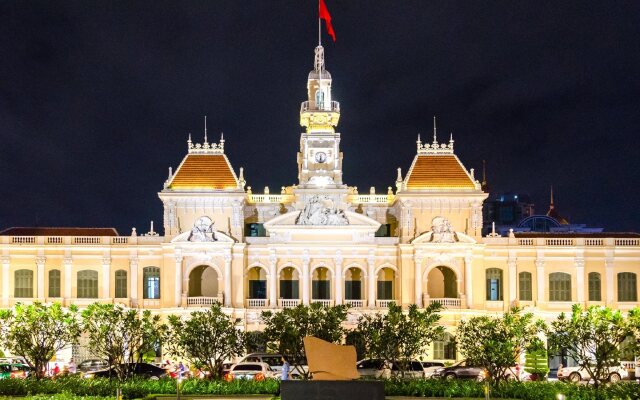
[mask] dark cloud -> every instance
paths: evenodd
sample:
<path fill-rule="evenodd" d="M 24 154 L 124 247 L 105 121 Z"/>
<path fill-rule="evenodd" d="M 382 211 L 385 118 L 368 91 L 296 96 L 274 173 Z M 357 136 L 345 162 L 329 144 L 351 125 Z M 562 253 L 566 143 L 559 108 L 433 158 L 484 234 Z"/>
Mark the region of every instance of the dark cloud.
<path fill-rule="evenodd" d="M 0 213 L 0 225 L 56 225 L 115 226 L 125 234 L 133 225 L 145 230 L 148 220 L 162 221 L 161 204 L 157 197 L 170 165 L 176 167 L 185 154 L 187 133 L 202 137 L 202 115 L 208 115 L 210 136 L 224 130 L 229 158 L 236 169 L 244 165 L 249 183 L 258 191 L 267 184 L 274 190 L 295 182 L 299 103 L 306 97 L 306 79 L 317 38 L 315 1 L 276 1 L 125 1 L 93 2 L 5 1 L 0 4 Z M 383 191 L 395 181 L 395 167 L 409 168 L 418 132 L 429 138 L 432 116 L 437 113 L 442 137 L 453 131 L 458 154 L 466 166 L 479 171 L 485 158 L 492 190 L 531 193 L 539 211 L 546 211 L 549 185 L 554 183 L 558 208 L 573 220 L 614 230 L 638 230 L 640 220 L 634 206 L 640 202 L 636 138 L 640 121 L 640 7 L 637 2 L 516 2 L 327 0 L 339 41 L 326 44 L 327 64 L 334 78 L 334 96 L 341 102 L 345 181 L 365 191 L 372 185 Z"/>

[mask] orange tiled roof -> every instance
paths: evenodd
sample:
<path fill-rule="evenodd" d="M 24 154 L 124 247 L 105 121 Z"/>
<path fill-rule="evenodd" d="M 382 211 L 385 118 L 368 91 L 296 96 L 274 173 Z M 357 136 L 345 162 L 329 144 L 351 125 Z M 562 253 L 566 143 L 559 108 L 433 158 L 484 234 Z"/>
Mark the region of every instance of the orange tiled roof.
<path fill-rule="evenodd" d="M 442 155 L 424 155 L 418 154 L 406 180 L 406 186 L 408 190 L 433 189 L 466 189 L 475 190 L 475 185 L 456 156 L 452 154 Z"/>
<path fill-rule="evenodd" d="M 0 235 L 5 236 L 120 236 L 115 228 L 94 228 L 72 227 L 11 227 L 0 232 Z"/>
<path fill-rule="evenodd" d="M 239 185 L 228 161 L 224 154 L 188 154 L 179 167 L 169 185 L 169 189 L 206 189 L 213 190 L 236 189 Z"/>

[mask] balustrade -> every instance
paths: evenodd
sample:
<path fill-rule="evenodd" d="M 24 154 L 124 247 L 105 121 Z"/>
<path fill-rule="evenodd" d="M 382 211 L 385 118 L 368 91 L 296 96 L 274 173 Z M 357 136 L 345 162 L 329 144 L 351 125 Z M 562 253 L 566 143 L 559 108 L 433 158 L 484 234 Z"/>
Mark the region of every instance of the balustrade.
<path fill-rule="evenodd" d="M 268 299 L 247 299 L 247 307 L 250 308 L 263 308 L 267 307 L 268 303 Z"/>
<path fill-rule="evenodd" d="M 297 299 L 279 299 L 278 302 L 279 307 L 284 308 L 293 308 L 299 305 L 301 300 Z"/>
<path fill-rule="evenodd" d="M 199 296 L 195 297 L 188 297 L 187 300 L 187 306 L 210 306 L 216 303 L 222 303 L 222 298 L 220 297 L 210 297 Z"/>

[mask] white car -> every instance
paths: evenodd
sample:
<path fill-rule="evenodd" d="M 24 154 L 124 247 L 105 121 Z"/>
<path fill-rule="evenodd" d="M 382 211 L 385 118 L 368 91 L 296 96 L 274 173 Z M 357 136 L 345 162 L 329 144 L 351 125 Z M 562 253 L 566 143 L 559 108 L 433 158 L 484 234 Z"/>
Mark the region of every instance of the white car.
<path fill-rule="evenodd" d="M 585 368 L 578 366 L 572 367 L 564 367 L 558 370 L 557 376 L 560 381 L 568 381 L 576 383 L 582 381 L 588 381 L 592 378 L 589 373 Z M 606 372 L 604 378 L 611 382 L 617 382 L 623 379 L 628 379 L 628 373 L 625 367 L 621 365 L 617 366 L 608 367 Z"/>
<path fill-rule="evenodd" d="M 271 369 L 269 365 L 263 362 L 242 362 L 233 365 L 224 377 L 225 380 L 230 381 L 237 379 L 243 379 L 261 381 L 270 378 L 275 378 L 277 374 Z"/>

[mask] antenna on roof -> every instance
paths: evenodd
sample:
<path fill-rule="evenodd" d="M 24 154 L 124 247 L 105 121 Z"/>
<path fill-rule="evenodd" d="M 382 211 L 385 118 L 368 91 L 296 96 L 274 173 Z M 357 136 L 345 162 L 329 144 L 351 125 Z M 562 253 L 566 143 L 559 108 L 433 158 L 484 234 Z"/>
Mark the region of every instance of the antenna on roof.
<path fill-rule="evenodd" d="M 207 143 L 207 117 L 205 114 L 204 119 L 204 142 Z"/>

